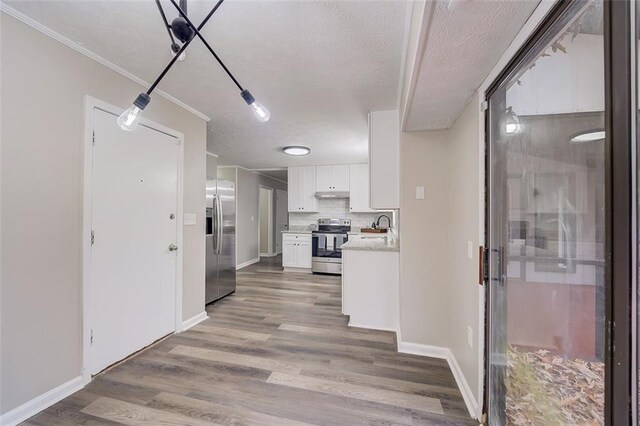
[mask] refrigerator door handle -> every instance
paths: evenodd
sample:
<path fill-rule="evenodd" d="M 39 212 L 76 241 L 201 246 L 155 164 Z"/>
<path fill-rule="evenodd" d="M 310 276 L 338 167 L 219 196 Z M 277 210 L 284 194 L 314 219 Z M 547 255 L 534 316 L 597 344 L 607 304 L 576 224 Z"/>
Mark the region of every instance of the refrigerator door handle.
<path fill-rule="evenodd" d="M 222 204 L 219 195 L 215 199 L 216 203 L 217 225 L 218 228 L 217 231 L 215 247 L 215 253 L 220 255 L 222 246 L 223 218 Z"/>
<path fill-rule="evenodd" d="M 213 202 L 212 221 L 213 247 L 213 251 L 216 255 L 218 251 L 218 222 L 219 222 L 217 205 L 218 203 L 218 196 L 214 194 Z"/>

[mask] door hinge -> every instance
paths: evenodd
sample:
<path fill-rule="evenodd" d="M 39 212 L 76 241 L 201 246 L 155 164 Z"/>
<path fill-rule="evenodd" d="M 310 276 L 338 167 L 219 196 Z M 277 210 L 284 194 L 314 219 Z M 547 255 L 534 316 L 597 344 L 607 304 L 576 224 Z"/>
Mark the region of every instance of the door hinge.
<path fill-rule="evenodd" d="M 94 245 L 95 241 L 95 237 L 94 230 L 92 230 L 91 233 L 91 245 Z"/>
<path fill-rule="evenodd" d="M 93 131 L 92 136 L 92 144 L 95 145 L 95 131 Z"/>
<path fill-rule="evenodd" d="M 487 101 L 483 101 L 481 104 L 481 111 L 485 112 L 488 108 L 488 103 Z"/>
<path fill-rule="evenodd" d="M 94 339 L 94 334 L 93 329 L 91 329 L 90 336 L 90 344 L 93 345 Z"/>

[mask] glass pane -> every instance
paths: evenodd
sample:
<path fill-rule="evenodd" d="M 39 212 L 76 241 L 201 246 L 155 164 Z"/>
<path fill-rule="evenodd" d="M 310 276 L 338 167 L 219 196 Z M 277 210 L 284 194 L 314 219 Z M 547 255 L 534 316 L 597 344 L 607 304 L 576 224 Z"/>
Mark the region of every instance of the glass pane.
<path fill-rule="evenodd" d="M 604 53 L 602 0 L 573 5 L 564 13 L 514 72 L 490 98 L 489 244 L 490 256 L 489 313 L 489 418 L 492 425 L 517 424 L 555 425 L 574 424 L 604 424 L 604 250 L 605 246 L 604 91 Z"/>

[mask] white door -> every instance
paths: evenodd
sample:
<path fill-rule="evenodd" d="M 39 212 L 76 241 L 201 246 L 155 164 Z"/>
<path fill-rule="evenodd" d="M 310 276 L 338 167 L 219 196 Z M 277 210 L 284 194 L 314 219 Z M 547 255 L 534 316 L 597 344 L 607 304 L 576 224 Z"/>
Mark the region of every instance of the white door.
<path fill-rule="evenodd" d="M 311 166 L 301 168 L 301 172 L 299 176 L 301 180 L 299 182 L 299 190 L 302 192 L 298 195 L 302 201 L 302 206 L 301 210 L 304 212 L 317 212 L 317 198 L 315 197 L 316 187 L 316 167 Z"/>
<path fill-rule="evenodd" d="M 287 191 L 276 190 L 276 215 L 275 213 L 276 221 L 276 254 L 282 253 L 282 231 L 288 230 L 288 196 Z"/>
<path fill-rule="evenodd" d="M 92 251 L 89 321 L 92 333 L 92 341 L 87 365 L 92 375 L 175 330 L 176 264 L 178 251 L 170 251 L 169 246 L 177 243 L 177 211 L 179 139 L 142 125 L 133 132 L 121 131 L 116 122 L 116 116 L 98 109 L 93 110 L 94 127 L 92 205 L 91 217 L 94 240 Z"/>

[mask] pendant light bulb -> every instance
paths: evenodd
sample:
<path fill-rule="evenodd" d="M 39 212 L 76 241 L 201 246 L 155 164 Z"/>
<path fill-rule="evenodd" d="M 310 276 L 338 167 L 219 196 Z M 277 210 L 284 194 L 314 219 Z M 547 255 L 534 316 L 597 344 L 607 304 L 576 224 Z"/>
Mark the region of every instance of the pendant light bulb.
<path fill-rule="evenodd" d="M 241 93 L 241 95 L 245 101 L 250 107 L 257 120 L 261 122 L 267 122 L 270 118 L 270 113 L 266 107 L 259 102 L 255 100 L 255 99 L 248 90 L 244 89 Z"/>
<path fill-rule="evenodd" d="M 171 53 L 172 57 L 175 57 L 178 52 L 179 52 L 181 48 L 178 44 L 174 43 L 171 46 Z M 186 51 L 183 51 L 178 57 L 177 61 L 184 61 L 184 60 L 186 57 Z"/>
<path fill-rule="evenodd" d="M 129 131 L 134 131 L 138 124 L 142 115 L 142 112 L 149 102 L 151 97 L 145 93 L 141 93 L 136 99 L 131 107 L 126 110 L 118 117 L 117 122 L 119 126 L 122 130 Z"/>

